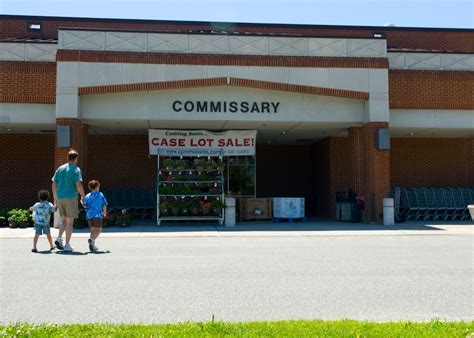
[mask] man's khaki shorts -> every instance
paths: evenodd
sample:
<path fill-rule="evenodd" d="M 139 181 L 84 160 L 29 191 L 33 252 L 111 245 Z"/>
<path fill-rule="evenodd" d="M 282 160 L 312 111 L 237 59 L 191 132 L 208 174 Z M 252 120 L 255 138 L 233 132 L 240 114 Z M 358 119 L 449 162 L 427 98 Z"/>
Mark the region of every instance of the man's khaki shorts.
<path fill-rule="evenodd" d="M 78 198 L 70 198 L 66 199 L 59 199 L 58 202 L 58 207 L 60 216 L 63 217 L 72 218 L 77 219 L 78 217 L 79 210 L 78 209 Z"/>

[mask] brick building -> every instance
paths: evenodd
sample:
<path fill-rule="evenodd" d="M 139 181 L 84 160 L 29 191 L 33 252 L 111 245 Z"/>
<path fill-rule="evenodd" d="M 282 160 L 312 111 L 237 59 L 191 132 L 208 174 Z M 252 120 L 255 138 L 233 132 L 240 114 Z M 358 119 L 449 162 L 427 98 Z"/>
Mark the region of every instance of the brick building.
<path fill-rule="evenodd" d="M 3 15 L 0 20 L 0 207 L 22 207 L 32 204 L 39 189 L 48 188 L 55 166 L 64 162 L 68 148 L 57 148 L 56 135 L 57 125 L 71 126 L 71 146 L 81 153 L 80 162 L 85 178 L 98 178 L 106 187 L 156 187 L 157 159 L 148 153 L 148 129 L 205 129 L 210 130 L 257 129 L 256 197 L 289 196 L 306 196 L 310 215 L 335 216 L 335 192 L 350 189 L 367 195 L 366 220 L 380 220 L 382 199 L 395 187 L 474 187 L 474 29 L 461 29 L 255 24 L 13 16 Z M 278 102 L 278 111 L 273 113 L 253 113 L 172 110 L 175 100 Z M 390 150 L 380 150 L 377 135 L 384 128 L 390 131 Z"/>

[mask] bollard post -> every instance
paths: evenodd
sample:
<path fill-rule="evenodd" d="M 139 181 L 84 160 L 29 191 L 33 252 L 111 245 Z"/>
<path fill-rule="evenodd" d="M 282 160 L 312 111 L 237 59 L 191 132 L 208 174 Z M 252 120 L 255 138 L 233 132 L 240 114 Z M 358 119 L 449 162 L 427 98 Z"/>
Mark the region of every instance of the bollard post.
<path fill-rule="evenodd" d="M 394 219 L 394 199 L 392 198 L 384 198 L 383 201 L 383 219 L 384 225 L 388 225 L 393 226 L 395 222 Z"/>
<path fill-rule="evenodd" d="M 225 213 L 225 227 L 235 227 L 236 223 L 236 202 L 235 198 L 230 197 L 226 197 L 228 198 L 225 198 L 225 206 L 226 204 Z"/>
<path fill-rule="evenodd" d="M 474 204 L 470 205 L 468 205 L 468 209 L 472 220 L 474 221 Z"/>

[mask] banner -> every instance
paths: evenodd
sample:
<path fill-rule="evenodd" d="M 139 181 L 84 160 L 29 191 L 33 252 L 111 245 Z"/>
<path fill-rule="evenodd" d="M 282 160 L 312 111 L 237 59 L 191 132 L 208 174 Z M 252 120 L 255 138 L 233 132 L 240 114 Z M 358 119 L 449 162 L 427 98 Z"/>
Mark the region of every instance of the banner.
<path fill-rule="evenodd" d="M 151 155 L 174 156 L 195 156 L 199 155 L 204 156 L 247 156 L 255 155 L 256 135 L 256 130 L 231 130 L 218 133 L 202 130 L 191 131 L 183 130 L 163 130 L 149 129 L 149 150 Z"/>

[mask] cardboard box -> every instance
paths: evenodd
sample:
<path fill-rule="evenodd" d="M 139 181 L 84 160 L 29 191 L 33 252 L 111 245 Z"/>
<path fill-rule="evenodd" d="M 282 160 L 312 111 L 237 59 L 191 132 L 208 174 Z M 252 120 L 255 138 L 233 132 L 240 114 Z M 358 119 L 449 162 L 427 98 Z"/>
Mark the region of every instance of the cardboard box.
<path fill-rule="evenodd" d="M 273 198 L 273 218 L 305 218 L 305 198 Z"/>
<path fill-rule="evenodd" d="M 272 203 L 271 198 L 239 198 L 238 201 L 238 213 L 240 221 L 261 220 L 272 220 Z"/>

